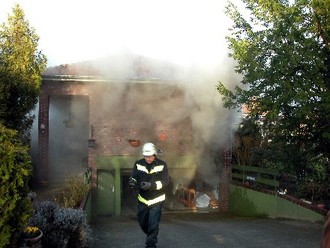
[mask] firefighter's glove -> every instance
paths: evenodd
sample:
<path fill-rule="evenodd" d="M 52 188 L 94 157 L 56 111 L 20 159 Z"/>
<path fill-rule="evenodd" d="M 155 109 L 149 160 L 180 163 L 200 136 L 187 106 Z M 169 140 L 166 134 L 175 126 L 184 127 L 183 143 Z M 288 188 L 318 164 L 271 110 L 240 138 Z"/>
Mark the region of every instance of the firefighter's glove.
<path fill-rule="evenodd" d="M 149 190 L 151 187 L 151 183 L 149 182 L 142 182 L 140 186 L 141 189 L 145 190 Z"/>
<path fill-rule="evenodd" d="M 131 188 L 135 188 L 137 183 L 137 180 L 131 177 L 130 177 L 128 181 L 129 187 Z"/>

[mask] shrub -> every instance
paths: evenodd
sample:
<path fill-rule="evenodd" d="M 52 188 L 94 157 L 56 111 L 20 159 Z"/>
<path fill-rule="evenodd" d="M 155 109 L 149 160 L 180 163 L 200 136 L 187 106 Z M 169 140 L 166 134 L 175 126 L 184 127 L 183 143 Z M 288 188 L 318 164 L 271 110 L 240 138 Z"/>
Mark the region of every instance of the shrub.
<path fill-rule="evenodd" d="M 30 220 L 30 225 L 39 227 L 43 232 L 44 236 L 41 242 L 43 247 L 52 248 L 57 248 L 78 247 L 82 248 L 87 247 L 91 239 L 91 229 L 87 222 L 87 217 L 84 211 L 80 209 L 67 208 L 63 208 L 59 207 L 56 203 L 49 201 L 45 201 L 36 204 L 35 211 L 33 215 Z"/>
<path fill-rule="evenodd" d="M 18 239 L 18 233 L 22 231 L 32 213 L 32 208 L 31 203 L 27 197 L 29 190 L 28 183 L 32 170 L 32 166 L 30 157 L 28 147 L 22 145 L 17 136 L 17 132 L 6 128 L 0 124 L 0 196 L 1 194 L 0 203 L 0 247 L 5 247 L 10 244 L 12 246 Z"/>
<path fill-rule="evenodd" d="M 86 184 L 83 179 L 84 178 L 81 178 L 70 176 L 67 180 L 56 201 L 60 206 L 67 208 L 78 208 L 80 205 L 82 201 L 88 192 L 90 188 L 90 184 Z"/>

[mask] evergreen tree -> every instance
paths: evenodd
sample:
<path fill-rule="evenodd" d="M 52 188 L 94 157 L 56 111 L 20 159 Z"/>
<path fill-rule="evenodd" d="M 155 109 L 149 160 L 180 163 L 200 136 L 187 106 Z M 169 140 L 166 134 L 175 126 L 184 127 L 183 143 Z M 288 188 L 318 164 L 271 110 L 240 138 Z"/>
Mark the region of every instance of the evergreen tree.
<path fill-rule="evenodd" d="M 46 58 L 38 48 L 38 42 L 39 38 L 34 29 L 30 27 L 28 22 L 25 18 L 24 12 L 19 5 L 14 5 L 12 15 L 8 15 L 8 22 L 0 25 L 0 121 L 8 128 L 17 130 L 22 140 L 25 144 L 29 144 L 30 130 L 34 118 L 31 114 L 35 107 L 38 99 L 42 77 L 40 76 L 46 67 Z"/>

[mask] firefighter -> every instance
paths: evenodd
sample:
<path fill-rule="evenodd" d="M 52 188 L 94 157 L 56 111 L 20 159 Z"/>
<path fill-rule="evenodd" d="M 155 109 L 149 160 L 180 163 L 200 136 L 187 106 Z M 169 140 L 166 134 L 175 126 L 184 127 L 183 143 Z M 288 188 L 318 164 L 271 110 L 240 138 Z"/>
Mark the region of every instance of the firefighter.
<path fill-rule="evenodd" d="M 129 182 L 129 186 L 138 190 L 137 197 L 138 202 L 137 209 L 137 216 L 140 227 L 146 235 L 146 248 L 157 247 L 159 226 L 162 211 L 162 207 L 165 200 L 165 188 L 168 184 L 169 181 L 167 163 L 157 158 L 157 151 L 156 146 L 152 143 L 146 143 L 143 145 L 142 152 L 143 158 L 135 162 Z"/>

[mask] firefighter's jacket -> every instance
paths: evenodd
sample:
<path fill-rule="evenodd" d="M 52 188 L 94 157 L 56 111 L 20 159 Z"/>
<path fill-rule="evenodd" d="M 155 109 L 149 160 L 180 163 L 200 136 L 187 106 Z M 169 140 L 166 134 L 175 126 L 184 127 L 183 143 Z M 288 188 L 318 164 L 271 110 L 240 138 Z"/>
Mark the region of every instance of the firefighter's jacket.
<path fill-rule="evenodd" d="M 148 206 L 152 206 L 160 203 L 165 201 L 165 187 L 169 184 L 168 170 L 166 162 L 161 160 L 156 157 L 152 164 L 147 163 L 144 158 L 139 160 L 135 162 L 132 173 L 132 177 L 137 181 L 137 187 L 139 190 L 137 197 L 140 202 Z M 139 187 L 142 182 L 151 182 L 151 188 L 148 190 L 144 190 Z"/>

